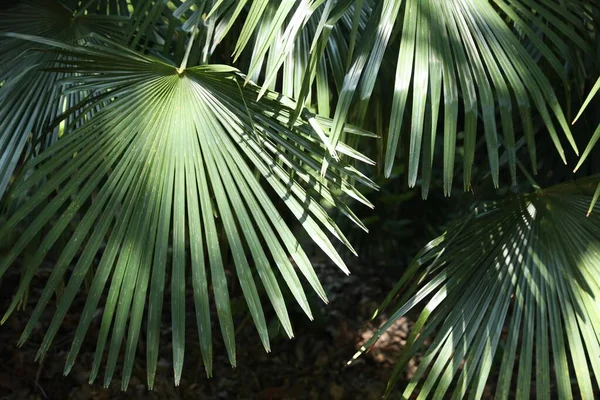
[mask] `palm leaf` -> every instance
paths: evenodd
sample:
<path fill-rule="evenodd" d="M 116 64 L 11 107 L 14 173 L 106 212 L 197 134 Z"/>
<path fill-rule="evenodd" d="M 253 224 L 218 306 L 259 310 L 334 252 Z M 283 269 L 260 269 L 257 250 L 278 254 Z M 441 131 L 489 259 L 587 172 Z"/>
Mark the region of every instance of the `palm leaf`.
<path fill-rule="evenodd" d="M 591 151 L 600 137 L 600 125 L 599 125 L 592 136 L 575 169 L 577 171 L 589 155 Z M 591 102 L 596 95 L 600 90 L 600 77 L 598 79 L 585 100 L 582 106 L 573 122 L 573 125 L 579 119 Z"/>
<path fill-rule="evenodd" d="M 0 265 L 0 275 L 5 273 L 35 234 L 47 225 L 49 229 L 32 261 L 4 320 L 15 309 L 49 249 L 70 224 L 77 225 L 55 266 L 21 338 L 21 343 L 29 337 L 62 278 L 69 280 L 37 356 L 44 357 L 87 273 L 92 269 L 94 277 L 64 371 L 70 371 L 106 285 L 110 282 L 90 381 L 96 379 L 106 346 L 109 350 L 103 382 L 108 385 L 114 373 L 123 340 L 126 340 L 123 385 L 126 389 L 132 371 L 142 318 L 147 306 L 148 318 L 147 358 L 149 387 L 153 386 L 157 363 L 165 286 L 170 285 L 175 383 L 180 381 L 185 351 L 185 287 L 191 276 L 201 351 L 207 375 L 212 373 L 212 347 L 209 300 L 211 290 L 230 362 L 235 365 L 234 331 L 223 254 L 217 231 L 223 229 L 247 304 L 264 347 L 269 350 L 267 327 L 254 275 L 255 270 L 287 334 L 292 337 L 292 328 L 277 277 L 281 276 L 308 317 L 312 316 L 297 270 L 324 301 L 326 297 L 309 260 L 262 185 L 270 186 L 315 242 L 344 272 L 348 270 L 329 238 L 330 234 L 352 248 L 320 203 L 328 203 L 361 225 L 343 199 L 351 197 L 369 204 L 351 184 L 356 181 L 374 187 L 370 180 L 342 160 L 333 162 L 324 177 L 318 174 L 325 148 L 319 137 L 327 133 L 331 124 L 305 111 L 292 127 L 288 125 L 296 103 L 269 91 L 259 103 L 255 102 L 259 87 L 243 84 L 244 78 L 233 67 L 210 65 L 182 70 L 108 41 L 78 47 L 29 36 L 11 35 L 57 47 L 60 58 L 50 69 L 78 74 L 64 83 L 73 85 L 67 92 L 105 89 L 115 98 L 86 122 L 27 164 L 28 176 L 14 188 L 18 194 L 37 186 L 36 192 L 11 216 L 0 231 L 2 237 L 32 212 L 34 219 Z M 337 148 L 340 154 L 368 162 L 361 154 L 340 143 Z M 96 195 L 78 223 L 74 217 L 95 191 Z M 98 266 L 92 266 L 93 260 L 107 238 Z M 72 262 L 76 264 L 68 279 L 66 275 Z M 58 221 L 50 226 L 51 216 L 59 215 Z"/>
<path fill-rule="evenodd" d="M 134 8 L 142 1 L 136 0 L 83 0 L 85 1 L 77 0 L 60 0 L 63 4 L 72 10 L 74 10 L 77 15 L 82 16 L 91 13 L 97 15 L 107 15 L 129 17 L 132 8 Z"/>
<path fill-rule="evenodd" d="M 149 50 L 180 63 L 185 54 L 186 45 L 190 37 L 188 33 L 204 26 L 202 22 L 202 14 L 206 12 L 212 1 L 208 0 L 178 1 L 167 2 L 163 1 L 144 0 L 136 2 L 127 29 L 126 36 L 129 46 L 144 51 Z M 210 40 L 211 36 L 206 29 L 201 29 L 199 36 Z M 195 51 L 192 57 L 193 60 L 198 60 L 201 52 Z M 191 62 L 190 65 L 197 65 L 197 62 Z M 196 46 L 196 51 L 200 47 Z"/>
<path fill-rule="evenodd" d="M 64 96 L 59 93 L 57 82 L 66 77 L 66 73 L 47 74 L 39 71 L 40 67 L 55 57 L 53 54 L 31 51 L 31 45 L 21 40 L 5 36 L 0 38 L 1 51 L 0 58 L 0 198 L 1 200 L 20 160 L 40 152 L 54 142 L 62 132 L 59 126 L 53 126 L 52 122 L 65 110 L 70 109 L 81 102 L 87 93 L 79 92 Z M 120 18 L 111 16 L 90 14 L 77 16 L 58 1 L 26 1 L 14 8 L 0 13 L 0 32 L 14 32 L 41 36 L 70 43 L 84 42 L 91 32 L 104 35 L 118 37 Z"/>
<path fill-rule="evenodd" d="M 380 309 L 385 308 L 398 293 L 400 298 L 391 317 L 357 355 L 363 352 L 399 318 L 421 304 L 423 309 L 408 339 L 387 390 L 388 396 L 408 361 L 418 353 L 424 354 L 417 370 L 403 392 L 405 399 L 418 391 L 419 398 L 462 398 L 467 394 L 473 398 L 481 398 L 493 366 L 500 366 L 496 389 L 496 398 L 529 398 L 533 388 L 538 398 L 550 398 L 554 389 L 560 398 L 574 398 L 572 383 L 577 382 L 580 394 L 577 398 L 594 398 L 593 385 L 600 382 L 600 317 L 600 283 L 598 279 L 600 262 L 600 219 L 598 215 L 586 218 L 586 208 L 600 176 L 594 176 L 535 192 L 479 205 L 462 221 L 425 247 L 412 262 L 402 279 L 388 297 Z M 425 344 L 430 337 L 431 344 Z"/>
<path fill-rule="evenodd" d="M 578 163 L 575 168 L 574 173 L 578 170 L 585 161 L 589 155 L 600 137 L 600 122 L 592 135 L 592 136 Z M 600 90 L 600 77 L 598 79 L 588 95 L 573 122 L 574 125 L 581 116 L 594 98 Z M 588 216 L 594 208 L 597 201 L 600 196 L 600 185 L 599 185 L 594 195 L 589 207 L 588 212 Z"/>
<path fill-rule="evenodd" d="M 439 119 L 443 119 L 444 189 L 448 196 L 452 185 L 457 139 L 457 123 L 459 110 L 464 108 L 464 188 L 469 189 L 478 128 L 481 118 L 493 182 L 498 185 L 499 157 L 498 131 L 502 132 L 513 181 L 516 176 L 515 142 L 518 138 L 513 123 L 516 113 L 520 115 L 534 172 L 536 168 L 535 142 L 531 120 L 532 109 L 537 109 L 558 151 L 566 163 L 566 156 L 557 130 L 562 130 L 573 149 L 577 149 L 550 80 L 536 62 L 541 58 L 547 60 L 558 76 L 565 80 L 563 49 L 572 46 L 583 53 L 590 53 L 589 38 L 585 31 L 586 12 L 580 2 L 570 1 L 533 2 L 528 0 L 460 1 L 431 4 L 416 0 L 386 0 L 378 3 L 373 9 L 370 23 L 363 32 L 352 64 L 340 92 L 334 119 L 333 144 L 340 138 L 343 125 L 348 120 L 362 124 L 385 52 L 395 38 L 394 25 L 398 26 L 400 42 L 385 162 L 385 175 L 391 174 L 406 114 L 410 114 L 408 176 L 410 186 L 416 185 L 419 168 L 426 182 L 431 173 Z"/>

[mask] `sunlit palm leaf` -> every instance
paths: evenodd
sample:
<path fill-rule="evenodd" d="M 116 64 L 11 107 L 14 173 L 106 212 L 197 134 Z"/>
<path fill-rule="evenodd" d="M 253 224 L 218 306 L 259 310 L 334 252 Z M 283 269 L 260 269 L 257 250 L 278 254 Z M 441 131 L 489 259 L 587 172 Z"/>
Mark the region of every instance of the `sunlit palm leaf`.
<path fill-rule="evenodd" d="M 294 24 L 293 17 L 288 26 L 278 32 L 267 53 L 259 54 L 253 52 L 249 70 L 254 81 L 263 85 L 263 92 L 268 88 L 276 88 L 278 77 L 282 76 L 280 87 L 283 93 L 299 100 L 299 105 L 312 104 L 311 90 L 315 90 L 316 105 L 320 115 L 329 116 L 331 99 L 337 95 L 331 89 L 341 89 L 343 81 L 356 37 L 364 28 L 367 19 L 362 9 L 356 9 L 358 13 L 354 19 L 354 8 L 351 1 L 337 2 L 329 0 L 319 7 L 307 5 L 305 9 L 299 7 L 295 12 L 304 15 L 304 20 Z M 260 27 L 270 24 L 269 18 L 265 18 Z M 257 40 L 265 40 L 258 31 Z M 260 76 L 264 66 L 264 78 Z"/>
<path fill-rule="evenodd" d="M 50 127 L 51 123 L 64 111 L 79 103 L 86 95 L 82 92 L 74 93 L 64 96 L 60 94 L 57 82 L 67 75 L 63 73 L 48 74 L 40 72 L 39 68 L 57 55 L 31 50 L 31 44 L 11 37 L 0 37 L 0 125 L 0 197 L 1 199 L 14 173 L 20 159 L 40 152 L 57 139 L 60 127 Z M 91 32 L 113 36 L 119 32 L 119 18 L 110 16 L 89 14 L 84 16 L 77 16 L 58 1 L 43 1 L 25 1 L 17 7 L 0 13 L 0 32 L 15 32 L 42 36 L 71 43 L 83 42 Z"/>
<path fill-rule="evenodd" d="M 600 137 L 600 123 L 599 123 L 579 161 L 574 171 L 577 171 L 585 161 L 591 152 Z M 580 117 L 600 90 L 600 77 L 596 82 L 578 113 L 573 123 L 577 122 Z M 588 214 L 591 213 L 597 201 L 600 197 L 600 184 L 595 193 L 591 203 L 588 210 Z"/>
<path fill-rule="evenodd" d="M 333 81 L 340 90 L 357 38 L 365 27 L 372 0 L 365 0 L 367 7 L 362 8 L 361 3 L 350 0 L 338 1 L 333 0 L 274 2 L 254 2 L 251 7 L 244 1 L 231 1 L 217 2 L 211 15 L 218 15 L 219 22 L 214 39 L 213 47 L 222 41 L 235 21 L 245 17 L 243 28 L 239 35 L 234 54 L 235 58 L 241 57 L 243 51 L 251 46 L 253 51 L 249 51 L 248 78 L 259 84 L 263 85 L 261 95 L 268 89 L 280 89 L 286 96 L 300 99 L 299 104 L 304 105 L 312 89 L 316 89 L 316 101 L 320 115 L 328 116 L 331 98 L 335 97 L 329 80 L 333 77 Z M 316 86 L 312 86 L 316 79 Z"/>
<path fill-rule="evenodd" d="M 253 265 L 288 336 L 293 332 L 275 271 L 270 268 L 273 264 L 306 314 L 312 316 L 297 273 L 298 269 L 322 299 L 326 297 L 309 260 L 262 186 L 269 185 L 323 251 L 344 271 L 348 270 L 327 235 L 331 235 L 351 247 L 320 203 L 328 203 L 361 225 L 340 196 L 351 197 L 368 204 L 351 182 L 373 186 L 370 180 L 342 161 L 332 163 L 325 177 L 318 174 L 325 148 L 319 137 L 325 135 L 330 123 L 305 111 L 292 127 L 288 126 L 295 103 L 269 91 L 259 103 L 255 101 L 259 89 L 252 85 L 243 86 L 244 77 L 231 67 L 212 65 L 181 70 L 112 43 L 75 47 L 28 36 L 12 35 L 59 47 L 62 60 L 52 69 L 77 73 L 70 91 L 107 88 L 115 99 L 82 125 L 28 164 L 29 177 L 14 188 L 18 193 L 40 185 L 28 201 L 12 215 L 0 230 L 0 237 L 11 231 L 30 212 L 36 216 L 0 265 L 0 275 L 6 271 L 36 233 L 56 214 L 61 216 L 49 229 L 32 260 L 7 315 L 17 306 L 45 256 L 70 223 L 77 225 L 57 262 L 20 341 L 28 338 L 71 263 L 76 263 L 38 354 L 39 358 L 45 354 L 105 239 L 109 238 L 100 259 L 67 362 L 66 371 L 70 370 L 105 288 L 110 281 L 91 379 L 97 376 L 105 347 L 109 346 L 104 383 L 110 383 L 124 338 L 126 342 L 123 387 L 127 387 L 133 366 L 144 309 L 148 308 L 147 362 L 149 384 L 152 388 L 157 363 L 165 286 L 170 284 L 175 382 L 179 384 L 184 360 L 185 290 L 191 275 L 202 354 L 208 376 L 212 370 L 212 348 L 209 299 L 211 290 L 230 361 L 235 364 L 234 330 L 218 228 L 224 229 L 244 296 L 264 347 L 269 350 L 267 327 L 251 265 Z M 370 161 L 341 143 L 337 152 L 366 161 Z M 93 201 L 79 222 L 73 218 L 88 199 Z"/>
<path fill-rule="evenodd" d="M 256 40 L 257 45 L 253 51 L 263 55 L 275 43 L 278 32 L 286 27 L 291 28 L 302 24 L 305 19 L 305 11 L 321 4 L 326 0 L 286 0 L 279 2 L 270 2 L 266 0 L 261 0 L 250 2 L 246 0 L 237 0 L 233 1 L 219 0 L 215 5 L 212 12 L 224 12 L 228 22 L 225 29 L 220 30 L 217 42 L 226 35 L 233 24 L 240 16 L 242 11 L 248 6 L 247 14 L 234 51 L 234 57 L 237 58 L 250 42 L 256 32 L 259 36 Z M 262 55 L 257 58 L 262 61 Z"/>
<path fill-rule="evenodd" d="M 160 0 L 140 0 L 135 3 L 126 35 L 130 47 L 152 52 L 165 58 L 180 63 L 184 57 L 191 32 L 196 32 L 197 39 L 188 56 L 187 65 L 194 66 L 206 64 L 220 42 L 223 38 L 222 34 L 227 25 L 231 18 L 229 6 L 232 2 L 226 2 L 219 7 L 214 8 L 216 0 L 176 0 L 167 2 Z"/>
<path fill-rule="evenodd" d="M 592 136 L 589 143 L 581 157 L 575 169 L 576 170 L 580 167 L 589 155 L 591 151 L 600 137 L 600 125 L 599 125 Z M 573 123 L 576 123 L 581 116 L 594 98 L 600 90 L 600 79 L 599 77 L 595 84 L 578 113 Z"/>
<path fill-rule="evenodd" d="M 452 182 L 457 140 L 458 111 L 464 108 L 464 187 L 469 189 L 479 122 L 482 119 L 493 182 L 498 183 L 498 130 L 503 133 L 503 142 L 508 154 L 512 178 L 516 175 L 515 142 L 518 136 L 513 126 L 516 112 L 520 115 L 534 171 L 536 167 L 535 143 L 531 121 L 532 108 L 538 110 L 563 160 L 565 156 L 556 125 L 563 131 L 571 146 L 576 147 L 550 81 L 506 21 L 512 21 L 540 54 L 563 76 L 561 49 L 570 45 L 583 52 L 589 52 L 582 7 L 577 1 L 558 1 L 538 2 L 516 0 L 508 2 L 466 0 L 434 3 L 416 0 L 384 0 L 375 6 L 372 17 L 377 23 L 366 27 L 356 51 L 356 57 L 345 79 L 336 108 L 332 138 L 333 143 L 341 137 L 341 130 L 354 102 L 356 106 L 356 121 L 359 125 L 366 112 L 385 51 L 393 39 L 393 25 L 400 25 L 400 42 L 385 165 L 386 176 L 391 173 L 406 113 L 410 115 L 409 162 L 408 178 L 411 186 L 416 184 L 420 167 L 424 177 L 430 176 L 433 161 L 432 154 L 437 139 L 438 119 L 443 119 L 444 175 L 444 192 L 449 195 Z M 426 194 L 428 182 L 423 182 Z"/>
<path fill-rule="evenodd" d="M 376 335 L 366 344 L 367 348 L 396 320 L 418 306 L 424 307 L 401 353 L 399 362 L 388 387 L 389 394 L 408 361 L 418 353 L 423 353 L 419 367 L 402 394 L 406 398 L 418 392 L 420 398 L 444 398 L 481 397 L 496 359 L 500 368 L 496 389 L 496 398 L 529 398 L 533 386 L 538 398 L 550 398 L 553 390 L 563 399 L 574 398 L 572 383 L 577 382 L 580 393 L 576 398 L 594 399 L 593 378 L 598 385 L 600 378 L 600 303 L 597 299 L 600 295 L 600 216 L 596 213 L 586 219 L 586 210 L 599 178 L 595 176 L 536 192 L 480 205 L 465 219 L 423 249 L 409 267 L 405 275 L 385 302 L 383 308 L 399 293 L 400 297 L 393 314 Z"/>

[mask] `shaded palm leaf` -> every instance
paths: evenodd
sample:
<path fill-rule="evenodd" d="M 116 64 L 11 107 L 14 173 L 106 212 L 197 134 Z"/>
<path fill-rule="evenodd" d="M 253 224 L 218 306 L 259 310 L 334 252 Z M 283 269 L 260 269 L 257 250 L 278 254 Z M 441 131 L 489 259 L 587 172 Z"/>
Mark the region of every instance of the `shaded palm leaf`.
<path fill-rule="evenodd" d="M 593 380 L 598 384 L 600 377 L 600 304 L 597 300 L 600 295 L 600 217 L 598 213 L 586 219 L 586 208 L 600 176 L 595 176 L 543 190 L 477 206 L 468 217 L 426 246 L 416 257 L 401 280 L 383 304 L 384 309 L 398 293 L 400 298 L 391 317 L 360 351 L 364 351 L 396 320 L 421 304 L 423 309 L 408 339 L 387 390 L 389 394 L 408 361 L 417 354 L 423 353 L 418 369 L 403 392 L 405 399 L 418 392 L 419 398 L 462 398 L 467 394 L 473 398 L 481 398 L 492 368 L 497 361 L 500 368 L 496 389 L 496 398 L 529 398 L 533 387 L 538 398 L 550 398 L 553 390 L 563 399 L 574 398 L 572 382 L 577 382 L 580 393 L 576 398 L 594 399 Z"/>
<path fill-rule="evenodd" d="M 57 55 L 31 50 L 31 44 L 11 37 L 0 37 L 0 86 L 0 200 L 3 195 L 14 173 L 20 159 L 38 153 L 55 141 L 61 131 L 58 126 L 50 125 L 64 111 L 70 109 L 82 101 L 87 93 L 79 92 L 63 96 L 59 91 L 58 81 L 68 76 L 64 73 L 46 74 L 38 69 Z M 0 13 L 0 32 L 15 32 L 41 36 L 70 43 L 84 42 L 91 32 L 104 35 L 118 35 L 120 19 L 112 16 L 88 14 L 83 16 L 77 16 L 58 1 L 43 1 L 26 1 L 14 8 Z"/>
<path fill-rule="evenodd" d="M 66 6 L 75 11 L 76 14 L 81 16 L 90 13 L 97 15 L 107 15 L 129 17 L 131 9 L 141 2 L 140 0 L 63 0 L 59 0 Z"/>
<path fill-rule="evenodd" d="M 76 227 L 57 262 L 20 340 L 26 341 L 72 262 L 75 266 L 37 356 L 43 358 L 103 243 L 107 241 L 98 266 L 93 266 L 94 277 L 66 364 L 66 372 L 70 371 L 106 285 L 110 282 L 90 381 L 97 377 L 106 345 L 108 349 L 104 383 L 110 383 L 124 339 L 126 343 L 123 386 L 127 387 L 132 370 L 145 307 L 148 311 L 147 346 L 148 383 L 152 388 L 157 363 L 165 286 L 170 285 L 175 383 L 179 383 L 184 360 L 185 290 L 189 280 L 193 289 L 200 345 L 207 375 L 212 372 L 212 348 L 209 294 L 213 296 L 229 360 L 235 366 L 234 331 L 222 250 L 217 231 L 223 229 L 247 304 L 264 347 L 270 349 L 267 327 L 254 275 L 255 270 L 287 334 L 292 337 L 292 328 L 276 274 L 281 276 L 308 317 L 312 315 L 297 270 L 324 301 L 326 297 L 309 260 L 263 187 L 269 185 L 318 246 L 344 271 L 348 271 L 329 238 L 329 234 L 351 247 L 321 204 L 325 201 L 361 225 L 343 199 L 351 197 L 368 204 L 351 182 L 373 186 L 372 182 L 342 160 L 347 157 L 371 162 L 341 142 L 336 149 L 341 156 L 322 177 L 319 172 L 325 147 L 320 137 L 325 136 L 332 124 L 305 111 L 292 127 L 288 125 L 296 103 L 269 91 L 257 104 L 257 86 L 243 85 L 244 77 L 231 67 L 216 65 L 179 69 L 110 42 L 77 47 L 28 36 L 12 35 L 58 47 L 61 58 L 51 70 L 78 74 L 64 83 L 73 85 L 67 92 L 106 89 L 114 99 L 92 117 L 28 164 L 29 176 L 14 188 L 19 193 L 39 185 L 35 193 L 11 216 L 0 231 L 2 237 L 32 212 L 36 216 L 0 265 L 0 276 L 8 269 L 36 233 L 45 226 L 49 228 L 4 319 L 15 309 L 49 249 L 72 222 Z M 84 202 L 93 199 L 79 222 L 74 218 Z M 49 225 L 52 215 L 61 215 L 56 223 Z"/>
<path fill-rule="evenodd" d="M 228 19 L 227 10 L 231 2 L 227 2 L 220 7 L 213 8 L 216 2 L 215 0 L 178 0 L 166 2 L 161 0 L 139 0 L 134 3 L 131 19 L 126 36 L 130 47 L 145 51 L 150 50 L 168 59 L 180 62 L 184 57 L 190 38 L 189 33 L 196 32 L 197 42 L 188 55 L 188 65 L 195 66 L 207 63 L 210 56 L 215 50 L 216 45 L 222 40 L 223 23 L 227 23 Z"/>
<path fill-rule="evenodd" d="M 176 0 L 171 2 L 148 0 L 136 1 L 126 36 L 130 47 L 137 48 L 142 51 L 150 51 L 156 54 L 179 63 L 187 55 L 187 64 L 191 66 L 206 64 L 218 45 L 223 39 L 224 35 L 231 27 L 230 23 L 235 22 L 237 15 L 232 19 L 231 1 L 223 2 L 214 7 L 218 2 L 214 0 Z M 189 54 L 185 54 L 192 31 L 196 34 L 195 46 L 191 47 Z M 242 4 L 240 11 L 244 8 Z"/>
<path fill-rule="evenodd" d="M 163 56 L 170 57 L 176 61 L 181 61 L 184 55 L 186 44 L 190 37 L 188 34 L 201 24 L 202 14 L 212 1 L 208 0 L 188 1 L 175 1 L 171 2 L 147 0 L 136 1 L 126 35 L 129 45 L 133 48 L 137 47 L 141 50 L 157 48 Z M 194 10 L 189 9 L 194 5 Z"/>

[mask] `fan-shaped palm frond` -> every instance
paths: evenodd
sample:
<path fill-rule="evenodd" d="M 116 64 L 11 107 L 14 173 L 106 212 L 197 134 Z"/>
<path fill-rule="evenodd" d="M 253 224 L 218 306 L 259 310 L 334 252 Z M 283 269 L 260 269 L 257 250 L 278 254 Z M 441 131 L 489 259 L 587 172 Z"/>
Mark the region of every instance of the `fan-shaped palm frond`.
<path fill-rule="evenodd" d="M 39 152 L 55 141 L 60 133 L 59 127 L 50 125 L 65 110 L 70 109 L 81 102 L 86 94 L 80 91 L 63 97 L 59 91 L 57 82 L 66 76 L 65 73 L 48 74 L 40 72 L 39 68 L 56 55 L 32 50 L 30 44 L 18 39 L 7 37 L 0 37 L 0 110 L 0 199 L 2 198 L 20 159 Z M 118 35 L 120 18 L 113 16 L 89 14 L 85 15 L 77 15 L 58 1 L 33 1 L 29 0 L 0 14 L 0 32 L 14 32 L 41 36 L 70 43 L 83 42 L 92 31 L 98 34 L 114 36 Z"/>
<path fill-rule="evenodd" d="M 333 144 L 340 137 L 343 124 L 348 119 L 352 104 L 356 103 L 355 122 L 360 125 L 368 107 L 376 78 L 386 50 L 395 36 L 394 28 L 396 24 L 400 41 L 386 154 L 385 173 L 390 175 L 403 127 L 405 114 L 410 114 L 409 166 L 408 179 L 411 186 L 415 185 L 421 167 L 425 194 L 432 166 L 439 119 L 443 119 L 444 187 L 448 195 L 452 184 L 457 139 L 457 122 L 462 108 L 464 112 L 464 185 L 469 188 L 476 141 L 478 121 L 482 119 L 490 167 L 494 183 L 498 182 L 498 154 L 499 144 L 498 131 L 502 131 L 513 180 L 516 174 L 514 113 L 520 114 L 534 172 L 536 168 L 535 140 L 531 123 L 531 110 L 537 109 L 564 161 L 565 155 L 555 124 L 560 126 L 573 149 L 577 149 L 551 83 L 536 61 L 541 56 L 564 81 L 565 73 L 562 66 L 563 50 L 570 46 L 582 52 L 591 52 L 585 28 L 587 14 L 580 1 L 558 1 L 538 2 L 515 0 L 474 1 L 468 0 L 434 3 L 416 0 L 386 0 L 376 4 L 371 17 L 378 23 L 369 25 L 362 34 L 352 66 L 345 78 L 335 113 L 332 137 Z M 511 23 L 535 50 L 535 54 L 525 46 L 507 22 Z"/>
<path fill-rule="evenodd" d="M 21 338 L 21 343 L 30 335 L 61 279 L 69 280 L 37 356 L 43 357 L 90 268 L 95 274 L 65 368 L 70 371 L 106 285 L 110 281 L 91 379 L 97 376 L 105 347 L 109 346 L 104 383 L 111 381 L 124 338 L 126 342 L 123 387 L 127 386 L 133 366 L 144 311 L 148 311 L 147 344 L 148 383 L 152 388 L 157 362 L 165 286 L 170 286 L 175 383 L 179 383 L 184 359 L 185 291 L 188 281 L 193 288 L 200 344 L 207 375 L 212 373 L 212 348 L 209 298 L 212 293 L 230 362 L 235 365 L 234 331 L 221 244 L 228 243 L 243 293 L 264 347 L 269 350 L 267 327 L 254 276 L 255 270 L 287 334 L 292 336 L 292 328 L 277 277 L 282 276 L 294 297 L 310 318 L 311 312 L 298 275 L 298 270 L 323 300 L 326 296 L 307 257 L 262 185 L 269 186 L 317 244 L 343 271 L 348 271 L 329 238 L 329 234 L 351 247 L 320 202 L 328 203 L 361 225 L 342 199 L 350 197 L 368 203 L 353 186 L 352 181 L 372 186 L 371 181 L 342 160 L 348 157 L 371 162 L 341 142 L 331 153 L 337 155 L 324 176 L 318 173 L 326 150 L 321 138 L 327 136 L 331 123 L 305 111 L 293 125 L 288 125 L 296 103 L 269 91 L 257 104 L 258 87 L 250 84 L 232 67 L 212 65 L 183 69 L 174 67 L 110 42 L 77 47 L 28 36 L 12 35 L 57 47 L 58 60 L 50 70 L 74 73 L 64 84 L 74 85 L 67 92 L 107 89 L 113 100 L 89 119 L 28 164 L 29 176 L 13 189 L 19 194 L 36 185 L 37 189 L 0 230 L 3 237 L 31 212 L 34 218 L 0 265 L 0 275 L 5 273 L 37 231 L 48 225 L 48 231 L 29 266 L 7 315 L 16 307 L 49 249 L 63 232 L 70 235 Z M 85 203 L 90 201 L 79 222 L 73 218 Z M 91 264 L 106 239 L 98 267 Z M 68 224 L 77 225 L 73 233 L 65 232 Z M 218 229 L 225 231 L 224 242 L 219 241 Z M 56 214 L 60 218 L 52 225 L 49 219 Z M 76 265 L 68 276 L 71 262 Z"/>
<path fill-rule="evenodd" d="M 420 304 L 424 307 L 408 339 L 387 390 L 389 394 L 407 362 L 418 353 L 423 353 L 418 369 L 403 393 L 406 399 L 418 390 L 419 398 L 447 398 L 452 391 L 452 398 L 481 397 L 493 366 L 498 361 L 500 367 L 496 390 L 496 398 L 529 398 L 533 385 L 538 398 L 550 398 L 553 390 L 563 399 L 574 398 L 572 382 L 576 380 L 580 393 L 576 398 L 594 399 L 593 376 L 597 385 L 600 380 L 600 303 L 597 299 L 600 295 L 600 217 L 597 213 L 586 219 L 586 208 L 600 176 L 595 176 L 536 192 L 479 205 L 462 221 L 426 246 L 416 257 L 401 280 L 382 306 L 386 307 L 399 292 L 400 298 L 391 317 L 361 351 L 365 351 L 396 320 Z M 431 344 L 425 344 L 431 337 Z"/>

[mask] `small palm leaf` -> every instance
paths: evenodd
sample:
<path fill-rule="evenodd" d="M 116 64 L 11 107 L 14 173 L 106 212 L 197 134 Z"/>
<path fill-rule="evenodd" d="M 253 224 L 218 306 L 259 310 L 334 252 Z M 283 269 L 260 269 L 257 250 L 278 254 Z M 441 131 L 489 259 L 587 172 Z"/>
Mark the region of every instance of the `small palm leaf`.
<path fill-rule="evenodd" d="M 20 159 L 38 153 L 54 142 L 63 131 L 50 125 L 64 110 L 68 110 L 81 102 L 87 94 L 79 92 L 64 96 L 60 94 L 57 82 L 67 75 L 63 73 L 48 74 L 39 71 L 40 67 L 57 55 L 31 50 L 31 44 L 11 37 L 0 37 L 0 106 L 0 199 L 1 199 L 14 173 Z M 98 34 L 117 36 L 121 20 L 117 17 L 90 14 L 77 16 L 56 0 L 40 1 L 26 1 L 14 8 L 0 14 L 0 32 L 14 32 L 41 36 L 70 43 L 76 43 L 87 38 L 92 31 Z"/>
<path fill-rule="evenodd" d="M 598 385 L 600 378 L 600 279 L 600 217 L 597 213 L 586 219 L 586 208 L 600 176 L 595 176 L 536 192 L 480 205 L 465 219 L 423 249 L 412 262 L 404 276 L 381 307 L 386 307 L 399 292 L 401 297 L 393 314 L 380 330 L 360 351 L 364 352 L 395 321 L 420 304 L 424 307 L 408 339 L 387 390 L 389 394 L 408 361 L 418 353 L 424 353 L 418 368 L 402 395 L 407 399 L 418 390 L 419 398 L 451 398 L 462 398 L 468 393 L 471 398 L 481 398 L 492 368 L 498 360 L 500 369 L 496 390 L 496 398 L 529 398 L 533 385 L 538 398 L 550 398 L 554 389 L 562 400 L 573 398 L 572 381 L 579 385 L 580 398 L 594 399 L 593 378 Z M 424 344 L 432 337 L 431 345 Z"/>
<path fill-rule="evenodd" d="M 147 347 L 148 384 L 152 387 L 157 363 L 165 286 L 170 286 L 175 383 L 179 383 L 184 361 L 185 291 L 189 281 L 193 289 L 200 345 L 207 375 L 212 372 L 212 347 L 209 299 L 211 291 L 230 362 L 235 365 L 234 329 L 219 230 L 223 229 L 246 301 L 264 347 L 269 350 L 267 326 L 254 275 L 255 270 L 287 334 L 292 337 L 292 328 L 276 274 L 281 276 L 309 318 L 311 312 L 297 272 L 301 273 L 322 299 L 326 298 L 309 260 L 262 185 L 270 187 L 318 245 L 344 272 L 348 270 L 327 235 L 332 235 L 349 247 L 349 243 L 320 203 L 331 205 L 361 225 L 341 196 L 368 203 L 351 182 L 359 182 L 374 187 L 370 180 L 342 160 L 347 157 L 370 161 L 340 142 L 336 151 L 344 156 L 333 162 L 324 177 L 318 174 L 326 149 L 319 137 L 327 135 L 331 123 L 305 111 L 291 128 L 289 122 L 296 104 L 270 91 L 257 103 L 258 87 L 244 84 L 244 77 L 231 67 L 210 65 L 182 70 L 109 42 L 79 48 L 28 36 L 12 35 L 58 47 L 57 53 L 64 58 L 51 69 L 78 74 L 65 82 L 75 85 L 67 91 L 108 89 L 114 99 L 86 122 L 29 163 L 27 179 L 14 186 L 17 194 L 39 185 L 35 193 L 12 215 L 0 230 L 1 238 L 32 212 L 35 217 L 0 266 L 0 275 L 6 271 L 36 233 L 47 225 L 49 230 L 32 261 L 7 315 L 16 307 L 49 249 L 72 222 L 76 227 L 57 262 L 21 338 L 21 344 L 30 335 L 71 263 L 76 263 L 37 356 L 43 358 L 105 239 L 99 266 L 92 267 L 94 277 L 64 371 L 69 372 L 109 280 L 110 287 L 105 304 L 91 380 L 97 376 L 106 345 L 108 349 L 104 383 L 109 385 L 124 339 L 126 344 L 122 387 L 126 388 L 132 371 L 143 315 L 148 310 Z M 73 218 L 86 202 L 92 201 L 79 222 Z M 49 219 L 59 213 L 58 221 L 50 226 Z"/>

